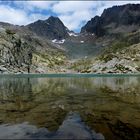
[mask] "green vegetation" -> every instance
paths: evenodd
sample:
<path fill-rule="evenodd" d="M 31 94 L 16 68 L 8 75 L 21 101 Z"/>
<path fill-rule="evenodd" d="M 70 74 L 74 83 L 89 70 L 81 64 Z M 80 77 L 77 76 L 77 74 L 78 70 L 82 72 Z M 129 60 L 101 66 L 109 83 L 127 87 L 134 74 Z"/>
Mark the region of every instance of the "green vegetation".
<path fill-rule="evenodd" d="M 84 73 L 89 73 L 91 70 L 90 69 L 92 65 L 92 60 L 90 59 L 81 59 L 77 61 L 71 65 L 69 69 L 72 69 L 79 72 Z"/>
<path fill-rule="evenodd" d="M 115 52 L 121 50 L 122 50 L 122 49 L 134 44 L 136 44 L 140 42 L 140 33 L 138 32 L 133 32 L 135 33 L 130 33 L 126 35 L 117 41 L 113 42 L 111 45 L 110 49 L 108 49 L 113 51 L 111 52 Z"/>
<path fill-rule="evenodd" d="M 130 69 L 120 64 L 116 64 L 115 66 L 117 70 L 119 70 L 123 72 L 123 71 L 128 70 Z"/>
<path fill-rule="evenodd" d="M 15 33 L 15 31 L 8 29 L 6 29 L 6 33 L 10 35 L 14 35 Z"/>
<path fill-rule="evenodd" d="M 140 42 L 140 33 L 138 32 L 132 32 L 134 33 L 130 33 L 126 35 L 125 35 L 117 40 L 116 42 L 116 40 L 112 42 L 113 43 L 108 46 L 110 47 L 107 47 L 103 53 L 97 58 L 102 61 L 103 60 L 104 62 L 108 62 L 109 61 L 113 59 L 111 58 L 117 57 L 117 56 L 116 52 L 120 52 L 126 48 L 134 44 L 136 44 Z M 135 50 L 132 52 L 130 53 L 136 54 L 136 51 Z"/>
<path fill-rule="evenodd" d="M 111 60 L 115 57 L 117 56 L 112 53 L 106 53 L 108 54 L 104 54 L 100 56 L 99 55 L 99 59 L 105 61 L 103 62 L 107 62 Z"/>
<path fill-rule="evenodd" d="M 33 54 L 34 58 L 33 56 L 33 63 L 44 64 L 48 66 L 46 67 L 52 68 L 56 66 L 56 65 L 59 66 L 64 64 L 66 58 L 64 54 L 60 52 L 59 52 L 56 54 L 53 53 L 55 52 L 49 52 L 48 54 L 44 54 L 36 52 L 36 53 Z"/>

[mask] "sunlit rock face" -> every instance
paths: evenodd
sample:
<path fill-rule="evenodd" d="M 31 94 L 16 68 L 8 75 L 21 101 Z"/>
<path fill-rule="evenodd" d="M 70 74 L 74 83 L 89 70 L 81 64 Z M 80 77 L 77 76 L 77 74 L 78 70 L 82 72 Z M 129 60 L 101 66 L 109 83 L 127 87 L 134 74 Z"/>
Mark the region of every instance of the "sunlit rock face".
<path fill-rule="evenodd" d="M 64 53 L 60 50 L 59 49 L 54 47 L 52 48 L 50 44 L 48 44 L 48 42 L 43 40 L 35 35 L 31 34 L 26 28 L 25 30 L 20 27 L 17 27 L 13 25 L 9 24 L 7 25 L 0 23 L 0 73 L 5 73 L 3 74 L 10 73 L 46 73 L 50 71 L 52 72 L 59 71 L 60 71 L 60 67 L 64 64 L 66 57 Z M 27 31 L 27 34 L 24 32 Z"/>
<path fill-rule="evenodd" d="M 16 34 L 10 30 L 3 28 L 1 28 L 0 33 L 0 65 L 0 73 L 4 73 L 13 71 L 11 70 L 12 68 L 14 72 L 15 67 L 16 69 L 20 69 L 20 67 L 22 72 L 22 70 L 29 71 L 27 70 L 28 68 L 30 69 L 32 62 L 32 54 L 33 50 L 32 46 L 31 46 L 24 40 L 19 37 L 20 36 Z M 16 73 L 16 70 L 15 71 Z"/>

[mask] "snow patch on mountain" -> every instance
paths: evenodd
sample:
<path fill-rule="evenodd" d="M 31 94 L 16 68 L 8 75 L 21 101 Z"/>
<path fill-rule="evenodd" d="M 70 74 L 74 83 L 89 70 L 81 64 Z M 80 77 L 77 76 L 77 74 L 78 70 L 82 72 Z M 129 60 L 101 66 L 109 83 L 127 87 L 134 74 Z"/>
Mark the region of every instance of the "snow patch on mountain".
<path fill-rule="evenodd" d="M 78 35 L 72 32 L 68 32 L 69 36 L 76 36 L 74 37 L 78 36 Z"/>
<path fill-rule="evenodd" d="M 65 39 L 60 40 L 54 39 L 53 38 L 52 42 L 58 44 L 63 44 L 65 41 Z"/>

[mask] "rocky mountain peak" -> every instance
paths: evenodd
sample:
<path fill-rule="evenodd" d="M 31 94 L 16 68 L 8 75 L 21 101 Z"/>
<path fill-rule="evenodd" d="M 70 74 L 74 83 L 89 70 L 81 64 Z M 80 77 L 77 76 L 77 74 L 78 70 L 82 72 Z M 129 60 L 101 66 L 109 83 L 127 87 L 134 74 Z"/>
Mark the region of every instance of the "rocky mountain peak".
<path fill-rule="evenodd" d="M 63 24 L 62 21 L 57 17 L 51 16 L 45 21 L 52 22 L 57 21 L 61 23 L 62 24 Z"/>
<path fill-rule="evenodd" d="M 104 35 L 109 32 L 110 29 L 112 32 L 116 32 L 116 34 L 118 30 L 120 33 L 121 31 L 126 32 L 130 32 L 134 30 L 135 30 L 136 26 L 140 26 L 140 4 L 125 4 L 127 5 L 118 6 L 114 6 L 110 8 L 105 9 L 100 17 L 98 16 L 96 16 L 89 21 L 88 21 L 86 25 L 82 27 L 81 31 L 82 33 L 85 32 L 94 33 L 98 36 L 100 36 Z M 128 28 L 125 28 L 125 30 L 122 30 L 122 25 L 124 28 L 124 26 Z M 117 29 L 117 31 L 116 30 L 114 29 Z M 129 28 L 127 27 L 129 26 Z"/>
<path fill-rule="evenodd" d="M 39 36 L 47 37 L 49 39 L 63 39 L 67 37 L 68 36 L 68 32 L 67 29 L 63 23 L 58 17 L 51 16 L 46 20 L 39 20 L 35 22 L 28 25 L 27 26 L 30 30 L 34 32 Z"/>

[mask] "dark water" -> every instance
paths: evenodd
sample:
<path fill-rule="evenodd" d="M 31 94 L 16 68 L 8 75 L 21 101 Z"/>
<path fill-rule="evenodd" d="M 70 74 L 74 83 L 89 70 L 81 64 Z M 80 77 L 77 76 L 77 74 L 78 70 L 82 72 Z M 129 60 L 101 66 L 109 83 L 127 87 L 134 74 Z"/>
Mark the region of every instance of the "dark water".
<path fill-rule="evenodd" d="M 93 76 L 94 77 L 86 76 L 76 76 L 68 77 L 53 75 L 48 77 L 42 76 L 19 76 L 15 77 L 9 76 L 1 76 L 0 81 L 0 139 L 5 138 L 45 138 L 60 139 L 64 138 L 75 139 L 116 139 L 120 140 L 129 139 L 140 139 L 140 76 L 99 76 L 101 77 Z"/>

